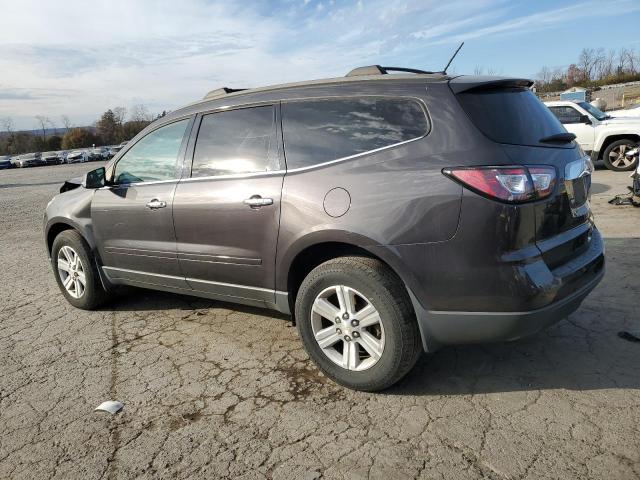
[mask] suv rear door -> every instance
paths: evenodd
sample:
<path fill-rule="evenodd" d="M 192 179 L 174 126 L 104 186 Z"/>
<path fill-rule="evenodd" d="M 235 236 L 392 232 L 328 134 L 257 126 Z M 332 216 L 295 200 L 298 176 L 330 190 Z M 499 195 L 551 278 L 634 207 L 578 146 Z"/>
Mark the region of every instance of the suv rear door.
<path fill-rule="evenodd" d="M 199 115 L 196 121 L 197 136 L 190 146 L 188 155 L 192 160 L 191 172 L 177 186 L 174 202 L 174 219 L 180 268 L 191 288 L 220 298 L 237 299 L 261 304 L 274 302 L 275 272 L 275 257 L 280 215 L 280 199 L 284 174 L 278 105 L 269 104 L 227 110 L 221 110 Z"/>

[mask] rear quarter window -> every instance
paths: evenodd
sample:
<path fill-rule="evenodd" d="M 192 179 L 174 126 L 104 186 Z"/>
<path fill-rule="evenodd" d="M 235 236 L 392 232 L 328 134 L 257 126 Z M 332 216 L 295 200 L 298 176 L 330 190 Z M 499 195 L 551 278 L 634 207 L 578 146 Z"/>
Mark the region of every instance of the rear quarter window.
<path fill-rule="evenodd" d="M 359 154 L 419 138 L 427 134 L 429 130 L 429 122 L 424 109 L 418 101 L 413 99 L 374 98 L 356 99 L 344 99 L 335 99 L 295 101 L 283 103 L 282 108 L 283 131 L 287 168 L 292 169 L 312 166 L 326 162 Z"/>
<path fill-rule="evenodd" d="M 498 88 L 476 89 L 457 94 L 458 100 L 476 127 L 493 141 L 500 143 L 531 146 L 551 146 L 540 142 L 542 138 L 552 135 L 566 132 L 563 126 L 541 101 L 529 89 L 516 87 L 510 88 Z M 572 148 L 573 144 L 565 144 Z"/>

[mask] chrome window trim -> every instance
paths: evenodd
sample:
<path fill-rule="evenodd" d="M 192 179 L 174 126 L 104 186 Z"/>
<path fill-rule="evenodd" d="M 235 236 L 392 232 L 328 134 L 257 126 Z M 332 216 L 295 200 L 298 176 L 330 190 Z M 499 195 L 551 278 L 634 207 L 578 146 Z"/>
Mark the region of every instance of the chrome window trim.
<path fill-rule="evenodd" d="M 432 120 L 424 100 L 418 97 L 411 95 L 374 94 L 356 95 L 336 95 L 312 97 L 305 97 L 281 100 L 281 103 L 302 103 L 306 101 L 356 99 L 360 99 L 364 97 L 371 98 L 394 99 L 399 99 L 415 101 L 420 107 L 424 114 L 428 124 L 425 133 L 421 136 L 375 149 L 343 157 L 304 167 L 293 168 L 291 169 L 287 168 L 287 173 L 294 173 L 319 168 L 341 162 L 350 160 L 367 155 L 375 153 L 423 139 L 431 133 L 433 126 Z M 284 126 L 282 133 L 286 159 L 286 140 L 284 137 Z M 281 120 L 284 124 L 284 115 L 281 111 Z"/>
<path fill-rule="evenodd" d="M 234 179 L 252 178 L 257 177 L 263 177 L 279 175 L 283 175 L 287 172 L 284 169 L 270 171 L 235 174 L 217 175 L 213 176 L 193 177 L 187 177 L 180 180 L 180 183 L 186 182 L 205 181 L 217 180 Z"/>
<path fill-rule="evenodd" d="M 183 177 L 179 182 L 187 182 L 201 180 L 209 181 L 219 179 L 239 179 L 301 172 L 319 168 L 354 159 L 411 143 L 423 139 L 429 135 L 433 128 L 433 123 L 428 109 L 423 99 L 419 97 L 410 95 L 376 94 L 366 94 L 360 95 L 349 94 L 345 95 L 328 95 L 309 97 L 300 97 L 275 100 L 257 101 L 234 105 L 226 105 L 199 111 L 196 114 L 203 116 L 208 114 L 238 109 L 281 104 L 289 102 L 293 103 L 309 101 L 326 100 L 357 99 L 364 98 L 403 99 L 417 102 L 425 115 L 428 123 L 428 129 L 422 136 L 378 148 L 304 167 L 282 169 L 271 171 L 218 175 L 202 177 Z M 286 145 L 284 145 L 284 157 L 286 160 Z M 282 121 L 282 112 L 280 112 L 280 120 Z"/>
<path fill-rule="evenodd" d="M 305 167 L 300 167 L 292 169 L 287 169 L 287 173 L 294 173 L 314 169 L 323 167 L 329 165 L 350 160 L 367 155 L 376 153 L 392 148 L 408 144 L 422 139 L 429 135 L 426 132 L 423 136 L 401 142 L 376 149 L 363 152 L 349 156 L 343 157 L 336 159 Z"/>

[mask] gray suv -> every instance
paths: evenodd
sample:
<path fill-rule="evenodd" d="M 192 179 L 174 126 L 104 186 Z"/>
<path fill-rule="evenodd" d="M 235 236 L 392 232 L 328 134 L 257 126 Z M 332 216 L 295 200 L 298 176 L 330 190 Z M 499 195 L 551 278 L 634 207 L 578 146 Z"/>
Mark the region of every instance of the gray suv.
<path fill-rule="evenodd" d="M 441 346 L 516 339 L 540 330 L 573 312 L 604 275 L 604 247 L 588 206 L 592 165 L 567 131 L 530 90 L 529 80 L 419 72 L 389 74 L 390 69 L 375 66 L 355 69 L 347 77 L 245 90 L 221 89 L 152 123 L 129 143 L 103 168 L 94 169 L 81 180 L 67 181 L 45 210 L 44 235 L 56 280 L 67 301 L 78 308 L 94 309 L 119 285 L 130 285 L 268 308 L 292 315 L 307 353 L 326 375 L 349 388 L 372 391 L 390 387 L 411 369 L 422 350 L 433 352 Z"/>

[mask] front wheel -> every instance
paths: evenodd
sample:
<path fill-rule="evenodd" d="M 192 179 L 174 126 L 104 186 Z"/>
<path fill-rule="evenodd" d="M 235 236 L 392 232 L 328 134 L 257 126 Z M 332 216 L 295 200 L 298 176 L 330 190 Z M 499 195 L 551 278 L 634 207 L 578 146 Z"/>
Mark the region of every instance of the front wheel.
<path fill-rule="evenodd" d="M 611 170 L 616 171 L 625 171 L 632 170 L 637 167 L 638 157 L 630 159 L 626 157 L 625 153 L 636 147 L 636 142 L 630 139 L 623 139 L 611 143 L 605 150 L 603 154 L 603 159 L 606 167 Z"/>
<path fill-rule="evenodd" d="M 101 284 L 95 264 L 92 260 L 89 247 L 80 234 L 73 230 L 65 230 L 56 237 L 52 247 L 51 258 L 54 274 L 59 287 L 69 303 L 78 308 L 88 310 L 93 310 L 105 301 L 106 293 Z"/>
<path fill-rule="evenodd" d="M 295 310 L 298 330 L 305 349 L 317 366 L 331 379 L 349 388 L 366 391 L 377 391 L 389 387 L 398 381 L 413 367 L 421 352 L 420 335 L 408 295 L 402 283 L 388 267 L 378 260 L 364 257 L 340 257 L 324 263 L 312 270 L 302 283 L 297 296 Z"/>

